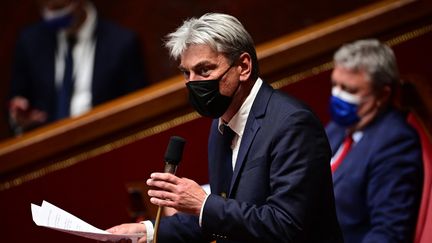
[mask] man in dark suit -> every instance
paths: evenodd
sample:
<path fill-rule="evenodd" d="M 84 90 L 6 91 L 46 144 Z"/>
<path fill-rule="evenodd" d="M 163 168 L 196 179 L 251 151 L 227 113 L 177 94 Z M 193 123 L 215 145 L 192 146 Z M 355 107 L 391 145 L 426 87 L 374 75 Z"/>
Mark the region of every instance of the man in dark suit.
<path fill-rule="evenodd" d="M 356 243 L 380 242 L 381 243 L 412 242 L 419 205 L 422 185 L 422 171 L 421 148 L 416 132 L 407 124 L 405 116 L 393 108 L 390 103 L 391 98 L 394 94 L 396 85 L 399 80 L 395 57 L 390 48 L 376 40 L 362 40 L 345 45 L 335 53 L 334 59 L 335 67 L 332 73 L 331 121 L 326 128 L 333 152 L 332 165 L 334 189 L 338 219 L 343 233 L 345 242 Z"/>
<path fill-rule="evenodd" d="M 184 74 L 191 104 L 201 115 L 214 118 L 208 142 L 209 175 L 211 194 L 207 194 L 198 184 L 191 180 L 166 173 L 153 173 L 147 183 L 152 189 L 148 191 L 153 204 L 174 208 L 179 212 L 161 220 L 158 236 L 159 242 L 208 242 L 212 240 L 219 242 L 342 242 L 341 233 L 336 218 L 329 162 L 330 158 L 330 149 L 324 130 L 319 121 L 311 111 L 298 101 L 274 89 L 259 78 L 257 58 L 252 38 L 237 19 L 229 15 L 212 13 L 185 21 L 182 26 L 168 36 L 167 46 L 174 58 L 180 60 L 179 68 Z M 113 233 L 147 233 L 139 242 L 150 242 L 153 238 L 153 224 L 147 220 L 144 224 L 124 224 L 108 229 Z"/>
<path fill-rule="evenodd" d="M 31 26 L 23 31 L 17 43 L 11 88 L 10 115 L 12 123 L 18 133 L 24 130 L 59 119 L 84 113 L 94 106 L 141 88 L 147 85 L 144 76 L 143 63 L 137 38 L 135 34 L 114 24 L 98 18 L 95 8 L 91 3 L 85 0 L 39 0 L 43 17 L 43 21 Z"/>

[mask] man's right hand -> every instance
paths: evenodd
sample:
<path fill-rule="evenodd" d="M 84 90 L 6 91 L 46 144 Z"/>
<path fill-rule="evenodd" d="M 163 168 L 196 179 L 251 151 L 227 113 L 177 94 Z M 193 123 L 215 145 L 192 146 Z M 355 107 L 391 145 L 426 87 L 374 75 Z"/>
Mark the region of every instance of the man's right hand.
<path fill-rule="evenodd" d="M 123 224 L 115 226 L 109 229 L 107 229 L 107 231 L 113 234 L 131 234 L 144 233 L 144 236 L 139 239 L 138 243 L 146 243 L 147 241 L 146 232 L 146 228 L 144 224 L 138 223 L 125 223 L 127 224 Z"/>
<path fill-rule="evenodd" d="M 18 127 L 23 130 L 44 123 L 47 119 L 47 114 L 41 110 L 35 109 L 31 109 L 29 102 L 27 99 L 21 96 L 17 96 L 12 98 L 10 102 L 9 111 L 10 117 L 13 123 L 13 125 Z"/>

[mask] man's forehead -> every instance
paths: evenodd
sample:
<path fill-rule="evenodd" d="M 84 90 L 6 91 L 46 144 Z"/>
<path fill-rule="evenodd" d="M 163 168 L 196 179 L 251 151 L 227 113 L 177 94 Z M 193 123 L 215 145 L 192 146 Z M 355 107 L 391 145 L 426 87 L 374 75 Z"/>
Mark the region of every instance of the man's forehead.
<path fill-rule="evenodd" d="M 331 78 L 333 82 L 340 82 L 344 83 L 344 85 L 352 87 L 363 88 L 367 89 L 371 87 L 371 83 L 365 70 L 360 69 L 358 70 L 353 70 L 340 66 L 335 66 L 335 67 L 332 72 Z"/>
<path fill-rule="evenodd" d="M 183 52 L 180 58 L 180 63 L 179 67 L 186 68 L 192 68 L 201 65 L 210 65 L 219 64 L 226 60 L 225 56 L 221 53 L 214 50 L 210 47 L 206 45 L 191 45 Z"/>

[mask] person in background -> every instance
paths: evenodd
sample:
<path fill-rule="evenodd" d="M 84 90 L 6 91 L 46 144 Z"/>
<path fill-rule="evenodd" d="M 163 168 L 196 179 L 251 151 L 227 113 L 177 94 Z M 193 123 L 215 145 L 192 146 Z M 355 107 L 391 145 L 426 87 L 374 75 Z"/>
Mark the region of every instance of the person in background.
<path fill-rule="evenodd" d="M 331 74 L 332 88 L 330 104 L 331 122 L 325 127 L 331 146 L 333 155 L 331 165 L 333 176 L 333 181 L 338 219 L 343 233 L 345 242 L 354 243 L 380 242 L 381 243 L 412 242 L 420 200 L 422 185 L 422 166 L 421 147 L 416 131 L 407 124 L 405 116 L 394 108 L 391 101 L 394 95 L 396 86 L 399 81 L 399 75 L 394 54 L 388 46 L 374 39 L 355 41 L 342 46 L 334 55 L 334 69 Z"/>
<path fill-rule="evenodd" d="M 10 122 L 16 134 L 47 123 L 70 116 L 77 116 L 87 111 L 96 105 L 144 87 L 147 83 L 144 74 L 144 66 L 140 51 L 137 36 L 128 30 L 107 21 L 100 19 L 93 4 L 85 0 L 38 0 L 43 20 L 25 29 L 21 34 L 17 42 L 12 77 L 9 107 Z"/>
<path fill-rule="evenodd" d="M 208 142 L 208 159 L 210 194 L 206 193 L 202 187 L 192 180 L 167 173 L 152 173 L 147 182 L 152 203 L 160 206 L 173 208 L 178 211 L 172 216 L 162 218 L 158 234 L 158 242 L 208 242 L 212 240 L 219 242 L 304 242 L 337 243 L 343 241 L 336 217 L 330 169 L 330 148 L 323 127 L 315 115 L 303 104 L 282 92 L 275 90 L 259 77 L 258 62 L 252 38 L 239 21 L 233 16 L 217 13 L 209 13 L 200 17 L 187 20 L 174 32 L 168 35 L 167 46 L 172 57 L 180 61 L 179 68 L 184 75 L 191 105 L 202 115 L 213 119 Z M 153 222 L 147 222 L 124 224 L 112 227 L 108 231 L 115 234 L 134 233 L 145 233 L 139 242 L 151 242 L 154 235 Z"/>

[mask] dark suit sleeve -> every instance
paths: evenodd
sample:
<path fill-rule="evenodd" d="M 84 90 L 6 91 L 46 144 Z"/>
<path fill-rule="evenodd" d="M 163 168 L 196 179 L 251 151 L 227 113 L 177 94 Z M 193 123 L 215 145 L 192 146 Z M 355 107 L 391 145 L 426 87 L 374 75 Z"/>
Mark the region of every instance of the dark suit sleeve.
<path fill-rule="evenodd" d="M 254 154 L 253 161 L 245 162 L 254 165 L 255 173 L 249 174 L 244 173 L 241 179 L 248 184 L 252 194 L 258 195 L 264 190 L 268 190 L 269 194 L 262 203 L 253 203 L 246 201 L 231 199 L 226 200 L 219 196 L 213 194 L 209 196 L 204 206 L 202 222 L 203 231 L 214 237 L 223 238 L 245 242 L 301 242 L 305 240 L 305 235 L 311 227 L 311 224 L 322 224 L 321 219 L 330 219 L 325 211 L 320 215 L 314 215 L 319 207 L 326 208 L 326 211 L 332 212 L 332 184 L 329 166 L 330 150 L 324 131 L 316 118 L 309 112 L 305 110 L 300 110 L 279 119 L 275 116 L 269 116 L 268 124 L 263 126 L 256 136 L 254 144 L 249 152 Z M 316 231 L 309 234 L 326 235 Z M 328 225 L 334 225 L 333 221 L 329 220 Z M 322 242 L 329 242 L 324 238 Z M 321 230 L 327 230 L 323 226 Z M 258 180 L 256 174 L 260 175 Z M 317 220 L 312 219 L 317 216 Z"/>
<path fill-rule="evenodd" d="M 210 242 L 210 239 L 205 237 L 201 232 L 201 228 L 198 223 L 198 217 L 186 214 L 181 213 L 177 213 L 172 216 L 163 218 L 160 224 L 158 236 L 158 242 L 163 243 L 175 242 L 180 243 L 185 243 L 192 242 L 197 243 L 206 242 L 206 243 Z"/>
<path fill-rule="evenodd" d="M 398 129 L 400 135 L 396 136 L 387 133 L 388 141 L 385 143 L 369 144 L 376 147 L 377 152 L 372 160 L 367 188 L 367 201 L 369 209 L 371 221 L 371 229 L 366 235 L 362 242 L 378 242 L 382 243 L 391 242 L 412 242 L 421 191 L 422 174 L 421 163 L 420 145 L 416 136 L 408 130 Z"/>
<path fill-rule="evenodd" d="M 146 86 L 148 82 L 145 76 L 144 63 L 140 46 L 138 38 L 135 34 L 131 34 L 129 39 L 124 48 L 123 59 L 124 60 L 123 64 L 123 76 L 122 74 L 123 80 L 123 93 L 126 94 L 137 90 Z"/>
<path fill-rule="evenodd" d="M 29 98 L 31 91 L 31 82 L 29 77 L 29 73 L 28 61 L 31 59 L 27 55 L 26 48 L 27 50 L 27 46 L 25 43 L 25 37 L 22 33 L 17 41 L 14 55 L 12 71 L 12 76 L 11 89 L 9 94 L 9 98 L 17 96 L 21 96 Z"/>
<path fill-rule="evenodd" d="M 92 89 L 92 103 L 94 106 L 124 95 L 142 88 L 146 86 L 148 82 L 146 78 L 143 58 L 138 38 L 136 34 L 117 25 L 107 21 L 99 20 L 96 32 L 96 45 L 94 67 Z"/>

